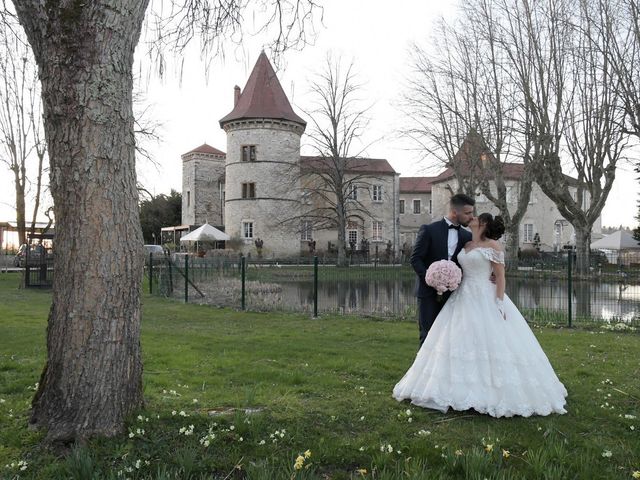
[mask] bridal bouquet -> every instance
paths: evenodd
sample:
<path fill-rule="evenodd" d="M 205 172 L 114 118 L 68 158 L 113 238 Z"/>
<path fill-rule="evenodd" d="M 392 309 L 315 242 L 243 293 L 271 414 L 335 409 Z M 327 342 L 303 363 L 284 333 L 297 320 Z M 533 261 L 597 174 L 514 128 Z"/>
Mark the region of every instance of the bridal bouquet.
<path fill-rule="evenodd" d="M 441 260 L 433 263 L 428 268 L 425 279 L 426 283 L 437 291 L 439 300 L 442 296 L 445 291 L 454 291 L 460 284 L 462 277 L 462 271 L 453 261 L 447 260 Z"/>

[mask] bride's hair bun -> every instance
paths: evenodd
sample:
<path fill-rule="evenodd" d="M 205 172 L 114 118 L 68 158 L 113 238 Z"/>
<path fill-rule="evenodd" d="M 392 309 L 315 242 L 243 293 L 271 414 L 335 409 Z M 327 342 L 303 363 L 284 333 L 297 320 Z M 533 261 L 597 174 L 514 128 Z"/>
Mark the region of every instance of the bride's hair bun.
<path fill-rule="evenodd" d="M 497 216 L 493 217 L 490 213 L 481 213 L 478 218 L 479 222 L 486 225 L 484 235 L 488 238 L 495 240 L 497 240 L 501 238 L 505 231 L 505 226 L 503 218 L 501 216 Z"/>

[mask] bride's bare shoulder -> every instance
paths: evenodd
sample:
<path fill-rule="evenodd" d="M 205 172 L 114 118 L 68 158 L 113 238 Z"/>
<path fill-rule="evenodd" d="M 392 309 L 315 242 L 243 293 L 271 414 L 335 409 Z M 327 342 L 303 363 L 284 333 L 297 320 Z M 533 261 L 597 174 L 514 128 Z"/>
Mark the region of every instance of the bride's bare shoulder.
<path fill-rule="evenodd" d="M 489 248 L 491 248 L 499 252 L 503 252 L 505 250 L 504 249 L 501 243 L 496 240 L 489 240 L 488 244 Z"/>

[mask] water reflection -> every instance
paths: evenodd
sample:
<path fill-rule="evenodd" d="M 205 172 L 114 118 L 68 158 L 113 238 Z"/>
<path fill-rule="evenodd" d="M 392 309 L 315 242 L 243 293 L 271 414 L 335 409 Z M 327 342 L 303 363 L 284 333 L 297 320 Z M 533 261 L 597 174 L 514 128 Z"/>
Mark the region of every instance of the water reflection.
<path fill-rule="evenodd" d="M 318 295 L 319 312 L 331 312 L 403 316 L 415 316 L 414 280 L 409 278 L 394 278 L 392 279 L 338 279 L 330 281 L 320 281 Z M 572 307 L 575 316 L 581 318 L 594 318 L 609 321 L 640 321 L 640 285 L 628 285 L 612 283 L 573 282 Z M 520 309 L 549 312 L 566 313 L 568 309 L 568 287 L 565 280 L 543 279 L 507 278 L 507 294 Z M 309 279 L 287 282 L 279 281 L 283 289 L 281 300 L 291 308 L 309 310 L 313 309 L 313 283 Z"/>

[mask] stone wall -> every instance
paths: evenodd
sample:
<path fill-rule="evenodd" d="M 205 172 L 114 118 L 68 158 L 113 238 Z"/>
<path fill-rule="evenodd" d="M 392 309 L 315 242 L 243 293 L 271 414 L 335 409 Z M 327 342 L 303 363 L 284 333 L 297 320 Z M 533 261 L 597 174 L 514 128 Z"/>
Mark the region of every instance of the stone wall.
<path fill-rule="evenodd" d="M 191 152 L 182 156 L 183 166 L 182 211 L 182 223 L 189 225 L 201 225 L 206 222 L 212 225 L 224 225 L 224 208 L 223 204 L 224 190 L 225 156 L 198 152 Z"/>
<path fill-rule="evenodd" d="M 416 193 L 412 192 L 401 192 L 399 196 L 399 200 L 404 200 L 405 204 L 405 209 L 404 214 L 399 214 L 400 228 L 400 245 L 406 242 L 408 246 L 413 245 L 421 225 L 431 223 L 435 217 L 432 215 L 431 200 L 431 193 L 421 192 Z M 421 204 L 420 213 L 416 214 L 413 209 L 413 200 L 420 200 Z"/>

